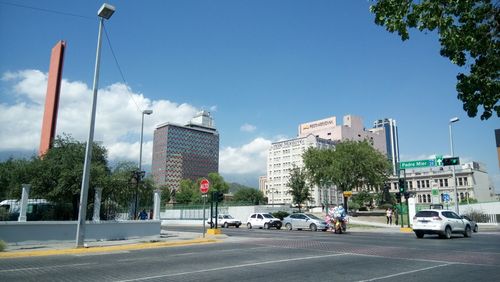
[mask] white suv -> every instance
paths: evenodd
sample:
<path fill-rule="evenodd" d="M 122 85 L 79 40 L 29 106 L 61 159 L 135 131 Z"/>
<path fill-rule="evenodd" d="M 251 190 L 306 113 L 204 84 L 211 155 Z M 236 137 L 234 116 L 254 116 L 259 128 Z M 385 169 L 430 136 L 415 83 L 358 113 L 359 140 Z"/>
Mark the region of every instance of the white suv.
<path fill-rule="evenodd" d="M 269 228 L 274 227 L 277 229 L 281 229 L 282 225 L 282 224 L 281 220 L 268 213 L 255 213 L 251 215 L 250 215 L 247 221 L 247 228 L 250 229 L 254 227 L 262 228 L 267 229 L 271 229 Z"/>
<path fill-rule="evenodd" d="M 454 212 L 448 210 L 428 209 L 417 212 L 413 219 L 413 230 L 417 238 L 423 238 L 424 234 L 438 234 L 442 238 L 450 239 L 453 232 L 456 233 L 462 234 L 466 237 L 471 237 L 472 232 L 470 222 L 462 218 Z"/>

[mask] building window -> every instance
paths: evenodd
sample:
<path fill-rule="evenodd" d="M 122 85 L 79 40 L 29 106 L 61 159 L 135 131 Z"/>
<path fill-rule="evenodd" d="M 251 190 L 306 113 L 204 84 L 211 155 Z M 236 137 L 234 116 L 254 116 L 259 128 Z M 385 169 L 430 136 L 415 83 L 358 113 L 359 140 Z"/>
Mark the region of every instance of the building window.
<path fill-rule="evenodd" d="M 431 195 L 429 194 L 427 194 L 427 202 L 430 203 L 431 201 Z"/>
<path fill-rule="evenodd" d="M 458 184 L 459 186 L 463 186 L 463 178 L 458 178 Z"/>
<path fill-rule="evenodd" d="M 429 180 L 426 180 L 426 187 L 429 188 L 430 186 Z"/>
<path fill-rule="evenodd" d="M 421 183 L 418 179 L 417 184 L 417 188 L 421 188 Z"/>
<path fill-rule="evenodd" d="M 443 179 L 439 179 L 439 187 L 443 187 Z"/>
<path fill-rule="evenodd" d="M 469 178 L 465 177 L 464 178 L 464 186 L 468 186 L 468 182 L 467 179 Z"/>
<path fill-rule="evenodd" d="M 448 179 L 444 179 L 444 186 L 447 187 L 448 187 Z"/>

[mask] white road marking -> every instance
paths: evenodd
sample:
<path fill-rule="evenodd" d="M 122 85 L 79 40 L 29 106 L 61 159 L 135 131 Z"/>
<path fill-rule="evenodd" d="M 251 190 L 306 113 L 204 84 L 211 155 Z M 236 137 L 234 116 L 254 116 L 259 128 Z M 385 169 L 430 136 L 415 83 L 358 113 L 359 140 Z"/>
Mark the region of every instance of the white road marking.
<path fill-rule="evenodd" d="M 378 277 L 366 280 L 361 280 L 357 282 L 364 282 L 380 280 L 394 277 L 408 274 L 418 272 L 445 266 L 453 265 L 453 263 L 447 263 L 449 264 L 444 264 L 428 267 L 420 269 L 413 270 L 404 272 L 396 273 L 394 274 L 381 277 Z"/>
<path fill-rule="evenodd" d="M 60 265 L 52 266 L 38 267 L 22 268 L 8 269 L 4 270 L 0 270 L 0 273 L 11 272 L 20 271 L 35 270 L 52 269 L 57 268 L 74 267 L 87 265 L 98 264 L 96 263 L 81 263 L 79 264 L 74 264 Z"/>
<path fill-rule="evenodd" d="M 186 272 L 177 273 L 161 275 L 145 277 L 138 278 L 134 279 L 122 280 L 115 281 L 117 282 L 121 282 L 140 281 L 154 279 L 172 277 L 185 275 L 216 271 L 223 270 L 238 268 L 248 267 L 262 265 L 280 263 L 286 262 L 306 260 L 323 258 L 339 256 L 346 255 L 344 254 L 340 254 L 335 254 L 326 255 L 318 256 L 314 256 L 286 259 L 269 261 L 253 263 L 243 264 L 223 267 L 215 268 Z"/>

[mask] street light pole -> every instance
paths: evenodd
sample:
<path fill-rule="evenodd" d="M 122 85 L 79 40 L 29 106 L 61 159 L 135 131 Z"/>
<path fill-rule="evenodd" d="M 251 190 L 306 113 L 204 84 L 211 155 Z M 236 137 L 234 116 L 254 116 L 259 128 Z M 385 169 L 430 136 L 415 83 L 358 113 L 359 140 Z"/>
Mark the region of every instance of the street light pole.
<path fill-rule="evenodd" d="M 81 189 L 80 201 L 76 236 L 76 247 L 80 248 L 84 246 L 85 226 L 88 193 L 90 178 L 90 170 L 95 122 L 96 107 L 98 88 L 99 76 L 100 60 L 101 38 L 104 19 L 109 19 L 115 10 L 115 7 L 108 4 L 103 4 L 98 12 L 99 20 L 99 27 L 96 57 L 95 68 L 93 82 L 93 94 L 90 125 L 88 138 L 86 148 L 84 166 Z"/>
<path fill-rule="evenodd" d="M 456 180 L 455 170 L 455 166 L 453 164 L 452 169 L 452 175 L 453 179 L 452 179 L 455 197 L 455 210 L 458 215 L 459 213 L 459 205 L 458 200 L 459 202 L 459 197 L 457 189 Z M 449 126 L 450 145 L 451 149 L 451 157 L 454 157 L 453 136 L 452 138 L 452 124 L 459 121 L 459 117 L 455 117 L 449 120 Z"/>
<path fill-rule="evenodd" d="M 144 115 L 150 115 L 154 112 L 151 110 L 143 110 L 142 112 L 141 129 L 140 142 L 139 163 L 138 167 L 139 169 L 136 176 L 136 189 L 135 193 L 134 214 L 134 219 L 135 219 L 137 215 L 138 197 L 138 189 L 139 183 L 144 175 L 142 172 L 142 153 L 143 135 L 144 119 Z"/>

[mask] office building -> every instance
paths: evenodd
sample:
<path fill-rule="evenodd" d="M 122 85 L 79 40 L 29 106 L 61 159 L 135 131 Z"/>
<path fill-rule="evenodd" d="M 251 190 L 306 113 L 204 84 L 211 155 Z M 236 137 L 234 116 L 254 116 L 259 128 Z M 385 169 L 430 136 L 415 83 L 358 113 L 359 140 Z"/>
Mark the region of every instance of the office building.
<path fill-rule="evenodd" d="M 268 199 L 268 204 L 288 204 L 292 203 L 292 195 L 287 192 L 291 189 L 287 185 L 290 178 L 290 170 L 295 166 L 303 169 L 302 154 L 309 148 L 329 148 L 334 147 L 335 143 L 334 141 L 323 139 L 310 134 L 308 136 L 272 143 L 271 147 L 269 150 L 267 164 L 267 181 L 264 187 L 264 194 Z M 328 202 L 332 202 L 334 193 L 333 190 L 327 192 L 327 196 L 318 189 L 315 185 L 311 190 L 312 200 L 306 205 L 315 206 L 320 206 L 325 202 L 325 198 L 331 198 Z"/>
<path fill-rule="evenodd" d="M 399 154 L 398 131 L 397 125 L 395 120 L 384 118 L 386 119 L 381 119 L 374 122 L 374 127 L 368 131 L 375 133 L 378 133 L 385 136 L 387 157 L 391 161 L 393 168 L 393 175 L 397 175 L 398 173 Z"/>
<path fill-rule="evenodd" d="M 214 125 L 212 118 L 208 112 L 202 110 L 185 126 L 169 123 L 158 125 L 154 133 L 152 168 L 152 174 L 156 186 L 166 186 L 170 189 L 178 189 L 181 180 L 188 179 L 195 181 L 213 172 L 218 172 L 219 162 L 219 135 Z"/>

